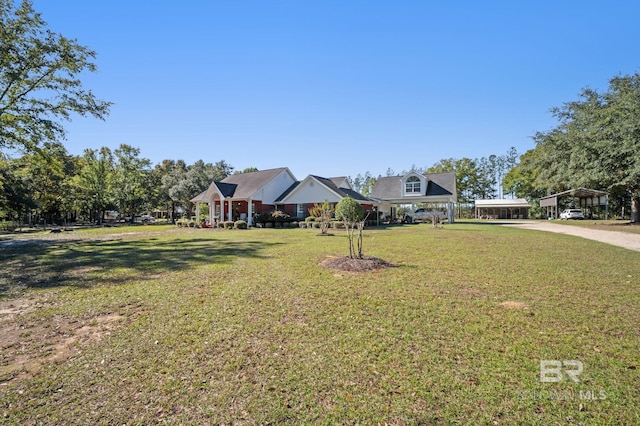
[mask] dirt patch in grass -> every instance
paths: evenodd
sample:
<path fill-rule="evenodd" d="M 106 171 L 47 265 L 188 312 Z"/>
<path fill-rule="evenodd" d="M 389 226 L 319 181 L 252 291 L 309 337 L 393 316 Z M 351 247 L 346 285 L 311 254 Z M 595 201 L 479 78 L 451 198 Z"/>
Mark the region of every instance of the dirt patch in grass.
<path fill-rule="evenodd" d="M 79 319 L 75 317 L 56 315 L 49 321 L 43 321 L 29 315 L 39 308 L 39 302 L 32 300 L 15 301 L 0 304 L 0 334 L 2 338 L 0 345 L 0 383 L 28 379 L 50 364 L 63 362 L 75 355 L 81 350 L 81 345 L 100 340 L 111 332 L 124 317 L 118 314 L 112 313 Z"/>
<path fill-rule="evenodd" d="M 321 262 L 321 265 L 327 268 L 339 271 L 350 272 L 367 272 L 385 269 L 393 266 L 392 264 L 380 258 L 369 256 L 364 256 L 362 259 L 345 256 L 343 257 L 331 257 Z"/>
<path fill-rule="evenodd" d="M 505 301 L 501 303 L 499 305 L 508 309 L 529 309 L 529 305 L 526 304 L 521 302 L 513 301 Z"/>

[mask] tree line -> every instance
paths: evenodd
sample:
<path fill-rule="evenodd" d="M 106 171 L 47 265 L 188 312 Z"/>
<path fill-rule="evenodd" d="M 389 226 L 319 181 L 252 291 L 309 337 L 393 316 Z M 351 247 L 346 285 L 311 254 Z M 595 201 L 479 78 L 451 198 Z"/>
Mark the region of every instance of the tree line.
<path fill-rule="evenodd" d="M 70 156 L 62 144 L 47 142 L 14 160 L 0 153 L 0 211 L 5 219 L 38 223 L 43 221 L 59 223 L 81 221 L 101 223 L 107 211 L 114 210 L 119 212 L 121 216 L 133 218 L 141 212 L 162 211 L 170 218 L 175 219 L 178 212 L 191 212 L 190 199 L 208 188 L 212 180 L 221 180 L 233 172 L 234 168 L 223 160 L 213 163 L 206 163 L 201 160 L 189 165 L 182 160 L 165 160 L 153 167 L 151 161 L 141 156 L 138 148 L 123 144 L 113 151 L 107 147 L 85 150 L 82 156 Z"/>

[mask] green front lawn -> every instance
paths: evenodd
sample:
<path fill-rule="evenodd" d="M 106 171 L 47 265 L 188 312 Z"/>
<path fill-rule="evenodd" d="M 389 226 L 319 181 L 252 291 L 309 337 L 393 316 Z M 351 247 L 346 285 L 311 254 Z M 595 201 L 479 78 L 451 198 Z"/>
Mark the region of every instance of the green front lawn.
<path fill-rule="evenodd" d="M 592 229 L 623 232 L 634 233 L 640 234 L 640 224 L 632 223 L 627 220 L 602 220 L 585 219 L 581 220 L 555 220 L 554 223 L 560 223 L 558 224 L 577 226 Z"/>
<path fill-rule="evenodd" d="M 156 226 L 79 231 L 63 240 L 0 247 L 0 334 L 3 338 L 0 365 L 0 423 L 13 424 L 221 424 L 573 424 L 640 424 L 640 261 L 636 252 L 564 235 L 461 222 L 435 231 L 428 225 L 411 225 L 365 231 L 364 252 L 395 264 L 388 270 L 357 274 L 331 271 L 318 264 L 328 256 L 348 254 L 345 234 L 319 238 L 312 229 L 225 231 Z M 579 360 L 584 368 L 577 384 L 565 377 L 558 383 L 540 382 L 540 360 Z"/>

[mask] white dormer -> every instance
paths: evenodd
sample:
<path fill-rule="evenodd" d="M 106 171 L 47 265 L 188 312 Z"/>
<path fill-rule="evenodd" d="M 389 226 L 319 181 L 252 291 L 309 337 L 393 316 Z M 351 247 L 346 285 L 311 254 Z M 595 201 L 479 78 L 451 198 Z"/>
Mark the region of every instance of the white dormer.
<path fill-rule="evenodd" d="M 422 196 L 426 194 L 427 180 L 425 176 L 415 172 L 411 172 L 401 178 L 402 192 L 403 196 L 411 197 L 412 196 Z"/>

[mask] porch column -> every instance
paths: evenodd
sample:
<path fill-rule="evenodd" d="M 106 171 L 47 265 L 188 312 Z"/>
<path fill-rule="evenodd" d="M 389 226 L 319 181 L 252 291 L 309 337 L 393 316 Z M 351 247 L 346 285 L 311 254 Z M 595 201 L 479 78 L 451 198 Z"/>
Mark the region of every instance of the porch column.
<path fill-rule="evenodd" d="M 450 201 L 448 204 L 447 209 L 448 222 L 450 223 L 454 223 L 455 215 L 455 207 L 454 203 Z"/>
<path fill-rule="evenodd" d="M 209 217 L 208 217 L 210 226 L 211 225 L 213 225 L 214 209 L 215 203 L 211 200 L 210 199 L 208 204 L 209 208 Z"/>
<path fill-rule="evenodd" d="M 198 225 L 199 222 L 200 212 L 200 202 L 197 202 L 196 205 L 196 217 L 195 221 Z"/>
<path fill-rule="evenodd" d="M 227 215 L 228 217 L 228 221 L 232 221 L 233 220 L 232 215 L 232 209 L 233 203 L 231 199 L 228 202 L 228 211 Z"/>
<path fill-rule="evenodd" d="M 252 226 L 252 214 L 253 216 L 252 207 L 252 199 L 250 198 L 248 199 L 247 216 L 247 226 L 250 227 Z"/>

